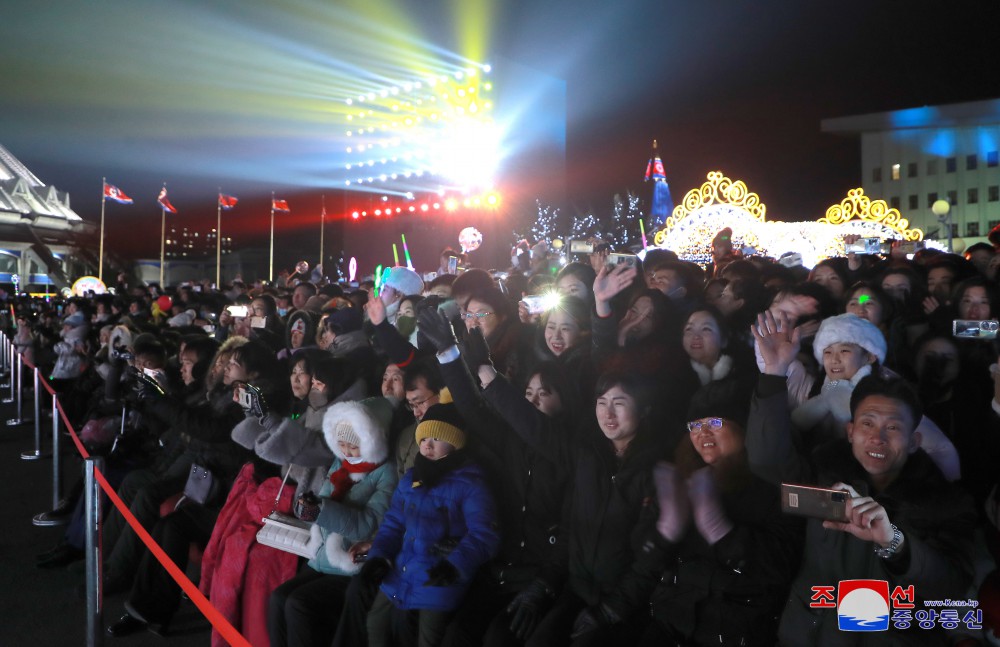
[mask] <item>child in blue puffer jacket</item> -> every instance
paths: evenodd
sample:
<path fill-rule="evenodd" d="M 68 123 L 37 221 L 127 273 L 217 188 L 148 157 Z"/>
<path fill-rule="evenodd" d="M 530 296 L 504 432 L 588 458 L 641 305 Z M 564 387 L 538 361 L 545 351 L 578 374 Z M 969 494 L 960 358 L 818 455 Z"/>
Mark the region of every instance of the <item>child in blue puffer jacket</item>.
<path fill-rule="evenodd" d="M 360 574 L 363 584 L 372 589 L 382 584 L 367 619 L 369 646 L 376 647 L 413 643 L 412 628 L 417 627 L 416 644 L 431 646 L 440 643 L 452 613 L 458 607 L 478 568 L 495 555 L 500 543 L 494 503 L 480 468 L 470 461 L 462 449 L 465 443 L 464 424 L 453 404 L 435 404 L 428 409 L 415 432 L 420 452 L 413 467 L 401 479 L 369 552 L 369 558 Z"/>

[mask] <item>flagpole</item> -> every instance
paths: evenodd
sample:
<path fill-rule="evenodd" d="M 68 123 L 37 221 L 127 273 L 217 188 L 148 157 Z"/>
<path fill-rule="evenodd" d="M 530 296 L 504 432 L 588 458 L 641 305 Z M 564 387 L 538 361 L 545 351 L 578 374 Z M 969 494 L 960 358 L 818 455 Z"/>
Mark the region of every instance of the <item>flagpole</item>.
<path fill-rule="evenodd" d="M 324 235 L 325 207 L 325 193 L 322 197 L 322 206 L 321 217 L 320 238 L 319 265 L 322 266 L 324 257 Z"/>
<path fill-rule="evenodd" d="M 99 251 L 99 280 L 103 280 L 103 258 L 104 236 L 105 213 L 106 195 L 106 177 L 102 177 L 102 189 L 101 212 L 100 228 Z"/>
<path fill-rule="evenodd" d="M 221 187 L 219 187 L 219 192 L 217 198 L 217 227 L 216 231 L 217 247 L 216 288 L 221 290 L 221 217 L 221 200 L 222 196 L 221 191 Z"/>
<path fill-rule="evenodd" d="M 166 210 L 161 204 L 161 242 L 160 265 L 160 289 L 161 293 L 165 293 L 164 278 L 165 241 L 165 216 Z"/>
<path fill-rule="evenodd" d="M 273 283 L 273 263 L 274 241 L 274 192 L 272 192 L 272 199 L 270 215 L 270 244 L 269 267 L 269 282 Z"/>

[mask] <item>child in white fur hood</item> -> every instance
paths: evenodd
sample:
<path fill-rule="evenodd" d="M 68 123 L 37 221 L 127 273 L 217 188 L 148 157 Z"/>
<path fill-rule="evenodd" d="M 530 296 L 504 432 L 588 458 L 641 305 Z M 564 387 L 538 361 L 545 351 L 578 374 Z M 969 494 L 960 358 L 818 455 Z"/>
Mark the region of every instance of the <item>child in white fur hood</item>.
<path fill-rule="evenodd" d="M 351 575 L 360 569 L 348 551 L 353 543 L 371 538 L 382 520 L 398 481 L 394 462 L 386 460 L 390 454 L 387 436 L 394 404 L 385 398 L 371 398 L 361 401 L 339 402 L 328 409 L 323 420 L 323 438 L 336 457 L 318 494 L 322 506 L 313 527 L 310 545 L 317 548 L 315 555 L 296 576 L 276 589 L 270 597 L 267 622 L 272 644 L 328 644 L 332 641 Z"/>
<path fill-rule="evenodd" d="M 873 324 L 852 314 L 844 314 L 824 319 L 814 339 L 813 348 L 816 359 L 823 366 L 825 373 L 821 392 L 792 410 L 791 417 L 793 424 L 802 431 L 815 432 L 816 443 L 829 439 L 846 437 L 845 424 L 851 420 L 850 399 L 855 386 L 864 377 L 875 371 L 884 376 L 894 374 L 880 365 L 885 359 L 887 344 L 882 332 Z M 957 452 L 951 442 L 935 424 L 925 416 L 921 420 L 917 428 L 921 439 L 920 445 L 950 482 L 960 478 L 960 466 Z"/>

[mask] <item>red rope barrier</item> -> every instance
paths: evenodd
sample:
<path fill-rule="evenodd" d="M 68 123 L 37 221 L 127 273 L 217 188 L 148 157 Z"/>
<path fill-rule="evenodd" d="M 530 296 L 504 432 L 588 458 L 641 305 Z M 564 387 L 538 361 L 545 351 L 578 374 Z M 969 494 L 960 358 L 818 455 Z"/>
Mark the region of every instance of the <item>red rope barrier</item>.
<path fill-rule="evenodd" d="M 209 601 L 172 560 L 167 555 L 132 514 L 99 470 L 95 470 L 95 474 L 101 487 L 150 551 L 224 639 L 231 645 L 237 647 L 252 647 L 249 643 Z"/>
<path fill-rule="evenodd" d="M 101 487 L 115 506 L 121 513 L 127 522 L 154 556 L 182 589 L 199 610 L 227 642 L 234 647 L 253 647 L 209 601 L 178 566 L 171 560 L 143 526 L 131 513 L 128 507 L 120 498 L 101 472 L 95 469 L 95 475 Z M 91 457 L 80 440 L 63 409 L 57 397 L 56 402 L 59 413 L 78 451 L 85 459 Z"/>

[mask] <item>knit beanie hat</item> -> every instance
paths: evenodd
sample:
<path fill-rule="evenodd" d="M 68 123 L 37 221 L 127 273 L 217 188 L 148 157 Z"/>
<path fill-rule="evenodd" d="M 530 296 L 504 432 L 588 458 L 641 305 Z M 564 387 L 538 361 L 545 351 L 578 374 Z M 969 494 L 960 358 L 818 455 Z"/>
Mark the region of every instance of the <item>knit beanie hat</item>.
<path fill-rule="evenodd" d="M 848 313 L 827 318 L 822 322 L 813 342 L 813 352 L 821 366 L 823 362 L 823 351 L 832 344 L 839 343 L 851 343 L 856 344 L 876 357 L 880 363 L 884 362 L 887 350 L 887 344 L 883 333 L 872 323 L 853 314 Z"/>
<path fill-rule="evenodd" d="M 437 403 L 428 408 L 421 421 L 417 426 L 415 432 L 415 437 L 418 444 L 425 438 L 434 438 L 448 443 L 460 450 L 465 444 L 465 433 L 461 430 L 465 424 L 458 412 L 457 407 L 453 404 L 445 404 Z"/>
<path fill-rule="evenodd" d="M 382 284 L 392 288 L 402 295 L 410 295 L 421 294 L 423 291 L 423 281 L 415 271 L 405 267 L 396 266 L 389 269 Z"/>

